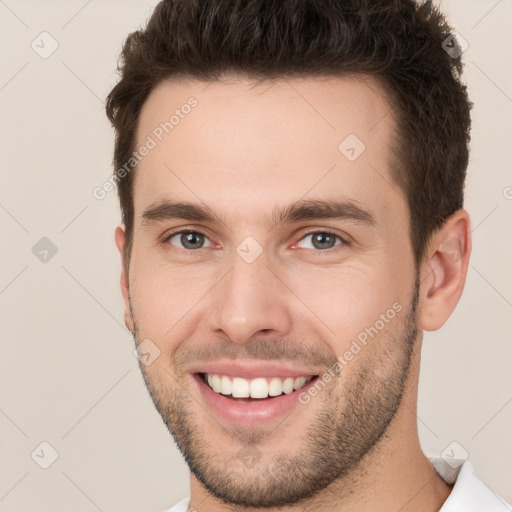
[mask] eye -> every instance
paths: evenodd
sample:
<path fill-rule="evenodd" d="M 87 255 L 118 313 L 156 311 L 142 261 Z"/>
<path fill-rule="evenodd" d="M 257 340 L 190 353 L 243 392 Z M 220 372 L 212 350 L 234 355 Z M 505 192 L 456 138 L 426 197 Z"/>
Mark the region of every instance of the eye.
<path fill-rule="evenodd" d="M 325 231 L 318 231 L 309 233 L 301 239 L 297 245 L 302 248 L 317 250 L 323 250 L 330 249 L 343 243 L 345 243 L 341 238 L 341 237 L 331 232 Z M 309 239 L 311 241 L 306 241 Z"/>
<path fill-rule="evenodd" d="M 204 248 L 212 245 L 207 236 L 202 233 L 195 231 L 180 231 L 172 234 L 165 239 L 165 242 L 175 246 L 181 249 L 188 250 L 194 250 Z"/>

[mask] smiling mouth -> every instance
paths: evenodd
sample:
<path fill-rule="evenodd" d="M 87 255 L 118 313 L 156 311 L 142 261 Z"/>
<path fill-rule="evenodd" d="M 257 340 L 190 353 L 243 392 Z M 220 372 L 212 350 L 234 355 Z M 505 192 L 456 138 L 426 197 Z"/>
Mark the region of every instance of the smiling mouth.
<path fill-rule="evenodd" d="M 234 401 L 248 402 L 266 400 L 279 397 L 283 395 L 290 394 L 301 389 L 314 380 L 318 378 L 318 375 L 305 375 L 294 378 L 290 377 L 258 377 L 251 379 L 216 374 L 198 373 L 198 376 L 204 384 L 216 393 Z"/>

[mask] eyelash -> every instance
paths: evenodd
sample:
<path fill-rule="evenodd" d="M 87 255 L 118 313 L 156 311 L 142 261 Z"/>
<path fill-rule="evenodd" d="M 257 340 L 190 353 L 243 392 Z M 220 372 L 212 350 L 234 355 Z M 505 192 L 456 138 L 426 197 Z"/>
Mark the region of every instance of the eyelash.
<path fill-rule="evenodd" d="M 348 245 L 350 245 L 348 241 L 337 233 L 328 229 L 317 230 L 319 229 L 304 233 L 294 246 L 308 236 L 316 234 L 324 234 L 333 236 L 339 239 L 341 243 L 334 246 L 334 247 L 326 249 L 305 249 L 314 251 L 317 253 L 328 253 L 336 250 Z M 209 240 L 208 235 L 200 230 L 185 229 L 166 234 L 161 242 L 163 246 L 172 246 L 172 248 L 186 253 L 192 255 L 193 253 L 206 248 L 204 247 L 197 249 L 182 249 L 169 244 L 170 239 L 177 235 L 192 233 L 195 234 L 200 234 Z"/>

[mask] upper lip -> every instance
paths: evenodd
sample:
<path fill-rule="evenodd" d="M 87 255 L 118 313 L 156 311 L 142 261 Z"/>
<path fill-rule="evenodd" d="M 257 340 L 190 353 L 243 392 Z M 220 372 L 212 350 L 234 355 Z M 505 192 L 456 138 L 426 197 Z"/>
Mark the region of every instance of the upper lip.
<path fill-rule="evenodd" d="M 279 364 L 264 362 L 256 362 L 226 361 L 224 362 L 214 362 L 199 364 L 189 369 L 190 373 L 203 373 L 219 375 L 224 375 L 230 377 L 241 377 L 247 379 L 253 379 L 259 377 L 271 378 L 272 377 L 291 377 L 295 378 L 303 376 L 317 376 L 320 372 L 316 370 L 296 368 L 292 366 L 286 366 Z"/>

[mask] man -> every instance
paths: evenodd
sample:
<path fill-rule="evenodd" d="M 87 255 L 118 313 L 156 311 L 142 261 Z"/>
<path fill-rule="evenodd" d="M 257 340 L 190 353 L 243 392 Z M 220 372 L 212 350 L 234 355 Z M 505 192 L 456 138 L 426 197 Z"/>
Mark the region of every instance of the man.
<path fill-rule="evenodd" d="M 443 16 L 428 3 L 420 6 L 409 0 L 353 1 L 165 0 L 157 6 L 146 28 L 129 35 L 122 51 L 121 78 L 108 97 L 107 113 L 116 130 L 114 162 L 124 224 L 116 229 L 115 239 L 123 260 L 121 286 L 125 304 L 125 320 L 142 355 L 140 367 L 152 399 L 191 470 L 190 496 L 169 511 L 310 510 L 351 511 L 502 511 L 510 508 L 479 480 L 468 461 L 458 466 L 425 457 L 418 441 L 416 410 L 422 331 L 439 329 L 452 313 L 463 291 L 471 248 L 469 215 L 463 208 L 463 188 L 467 164 L 471 105 L 459 76 L 462 69 L 460 55 L 445 48 L 459 48 Z"/>

